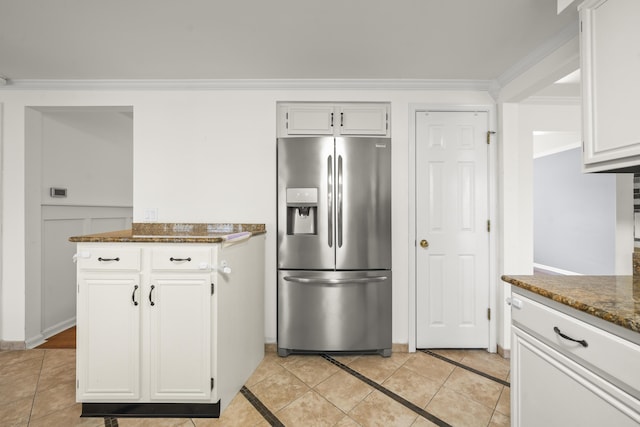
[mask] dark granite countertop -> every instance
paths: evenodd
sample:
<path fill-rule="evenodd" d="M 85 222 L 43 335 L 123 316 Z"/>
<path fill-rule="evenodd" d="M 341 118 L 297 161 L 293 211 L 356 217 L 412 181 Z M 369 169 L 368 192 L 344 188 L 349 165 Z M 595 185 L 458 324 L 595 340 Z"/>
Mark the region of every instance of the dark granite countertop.
<path fill-rule="evenodd" d="M 640 332 L 640 279 L 632 276 L 572 276 L 550 275 L 510 276 L 504 275 L 502 280 L 516 286 L 604 320 L 636 332 Z"/>
<path fill-rule="evenodd" d="M 133 223 L 132 229 L 80 236 L 69 237 L 69 241 L 74 242 L 119 243 L 219 243 L 246 236 L 248 232 L 252 236 L 266 233 L 265 224 L 236 224 L 232 223 L 218 224 L 190 223 Z"/>

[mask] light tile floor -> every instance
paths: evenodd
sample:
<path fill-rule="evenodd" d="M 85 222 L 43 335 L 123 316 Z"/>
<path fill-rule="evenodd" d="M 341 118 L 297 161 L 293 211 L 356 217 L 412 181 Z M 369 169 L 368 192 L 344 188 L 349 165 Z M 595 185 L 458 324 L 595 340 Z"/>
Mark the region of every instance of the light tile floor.
<path fill-rule="evenodd" d="M 416 427 L 440 425 L 497 427 L 510 425 L 509 372 L 509 361 L 481 350 L 437 350 L 432 352 L 451 361 L 423 352 L 409 353 L 394 353 L 389 359 L 378 356 L 331 356 L 293 355 L 283 359 L 270 351 L 246 384 L 246 390 L 236 396 L 219 419 L 131 419 L 80 418 L 81 407 L 75 401 L 75 350 L 50 350 L 37 349 L 25 351 L 0 351 L 0 426 L 109 426 L 186 426 L 190 427 L 283 425 L 288 426 L 412 426 Z M 450 361 L 461 364 L 501 380 L 496 381 L 458 366 Z M 252 397 L 264 406 L 262 414 L 248 399 Z"/>

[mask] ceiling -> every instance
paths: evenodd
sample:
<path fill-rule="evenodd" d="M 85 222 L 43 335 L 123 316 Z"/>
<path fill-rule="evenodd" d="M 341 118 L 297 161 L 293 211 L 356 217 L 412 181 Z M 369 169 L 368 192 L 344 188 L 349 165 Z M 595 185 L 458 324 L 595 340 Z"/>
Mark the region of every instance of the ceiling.
<path fill-rule="evenodd" d="M 294 0 L 109 0 L 0 0 L 0 75 L 10 81 L 37 79 L 408 79 L 436 79 L 495 80 L 553 38 L 578 26 L 577 12 L 573 6 L 557 15 L 556 0 L 331 0 L 314 1 Z"/>

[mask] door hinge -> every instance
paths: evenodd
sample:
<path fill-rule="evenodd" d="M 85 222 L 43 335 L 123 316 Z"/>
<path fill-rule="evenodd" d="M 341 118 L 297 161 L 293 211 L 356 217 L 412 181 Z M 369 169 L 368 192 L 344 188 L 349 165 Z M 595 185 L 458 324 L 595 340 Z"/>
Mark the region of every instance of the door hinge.
<path fill-rule="evenodd" d="M 490 144 L 490 140 L 491 136 L 492 135 L 496 133 L 495 131 L 487 131 L 486 138 L 486 143 L 489 144 Z"/>
<path fill-rule="evenodd" d="M 487 232 L 490 232 L 491 230 L 491 225 L 490 220 L 487 220 Z"/>
<path fill-rule="evenodd" d="M 215 286 L 214 283 L 211 283 L 211 295 L 214 295 L 214 290 Z"/>
<path fill-rule="evenodd" d="M 215 389 L 214 388 L 214 378 L 211 378 L 210 380 L 211 386 L 211 390 Z"/>
<path fill-rule="evenodd" d="M 488 320 L 491 320 L 491 310 L 489 307 L 487 310 L 487 316 Z"/>

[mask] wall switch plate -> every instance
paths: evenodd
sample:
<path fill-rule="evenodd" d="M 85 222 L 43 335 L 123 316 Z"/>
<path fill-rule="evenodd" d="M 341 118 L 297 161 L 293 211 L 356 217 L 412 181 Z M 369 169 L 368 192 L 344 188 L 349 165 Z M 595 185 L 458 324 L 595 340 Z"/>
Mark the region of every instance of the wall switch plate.
<path fill-rule="evenodd" d="M 145 209 L 144 210 L 144 215 L 143 220 L 146 222 L 156 222 L 158 219 L 158 209 L 156 208 L 147 208 Z"/>
<path fill-rule="evenodd" d="M 67 197 L 67 189 L 65 188 L 61 188 L 51 187 L 50 190 L 50 196 L 52 197 L 63 198 Z"/>

